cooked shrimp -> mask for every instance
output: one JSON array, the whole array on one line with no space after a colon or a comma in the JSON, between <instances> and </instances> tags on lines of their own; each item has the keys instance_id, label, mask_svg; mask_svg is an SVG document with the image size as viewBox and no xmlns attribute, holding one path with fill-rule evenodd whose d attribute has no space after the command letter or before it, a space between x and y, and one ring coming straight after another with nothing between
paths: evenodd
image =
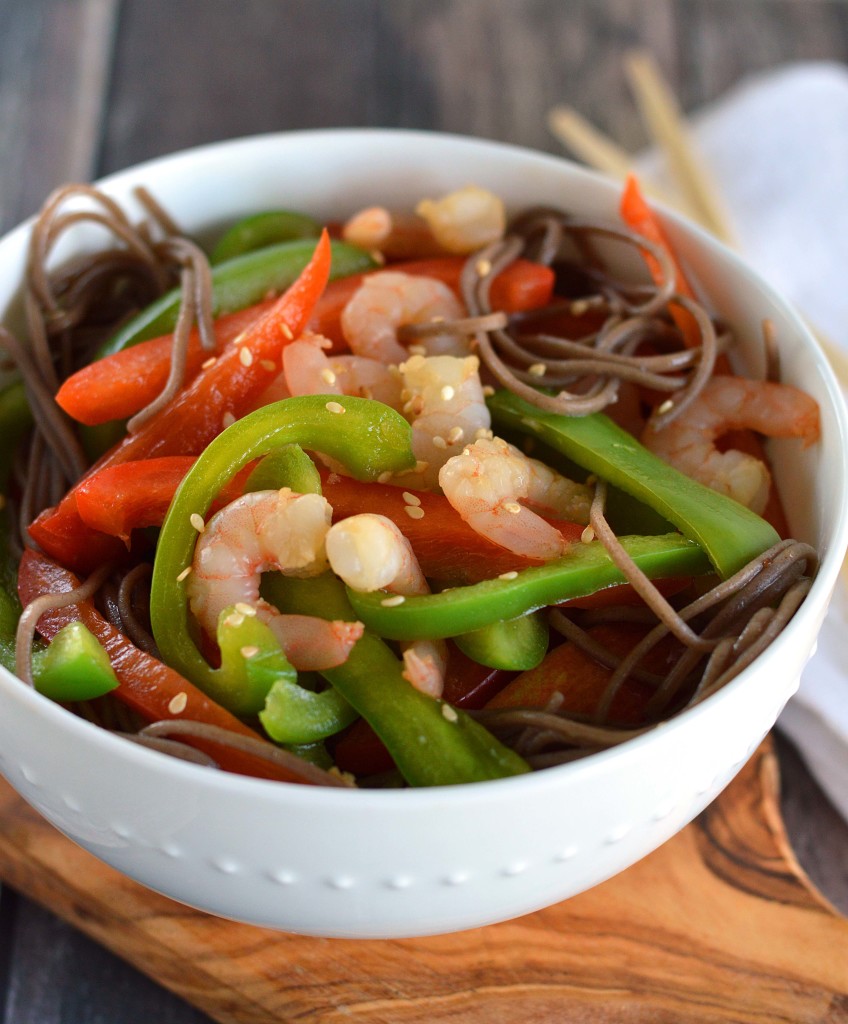
<instances>
[{"instance_id":1,"label":"cooked shrimp","mask_svg":"<svg viewBox=\"0 0 848 1024\"><path fill-rule=\"evenodd\" d=\"M527 457L518 449L499 438L480 438L444 464L439 475L439 482L450 503L474 530L512 552L547 561L562 555L567 545L560 532L520 502L525 501L543 510L575 522L587 523L592 494L588 487L569 480L539 461Z\"/></svg>"},{"instance_id":2,"label":"cooked shrimp","mask_svg":"<svg viewBox=\"0 0 848 1024\"><path fill-rule=\"evenodd\" d=\"M248 608L271 628L295 669L318 670L339 666L347 659L350 649L363 632L362 623L332 622L304 615L283 615L259 595L260 576L265 571L276 570L290 576L307 577L321 573L327 566L325 539L333 513L325 498L314 494L300 495L287 488L277 491L259 491L243 495L212 516L198 539L187 586L190 608L204 629L214 635L221 612L232 605Z\"/></svg>"},{"instance_id":3,"label":"cooked shrimp","mask_svg":"<svg viewBox=\"0 0 848 1024\"><path fill-rule=\"evenodd\" d=\"M283 373L290 395L325 394L349 395L374 399L396 408L400 407L402 386L399 374L377 360L362 356L328 356L318 344L309 339L292 342L283 351Z\"/></svg>"},{"instance_id":4,"label":"cooked shrimp","mask_svg":"<svg viewBox=\"0 0 848 1024\"><path fill-rule=\"evenodd\" d=\"M437 241L448 251L463 254L471 253L503 237L506 225L506 218L503 200L488 190L472 185L450 193L438 200L424 199L417 205L416 211L427 223Z\"/></svg>"},{"instance_id":5,"label":"cooked shrimp","mask_svg":"<svg viewBox=\"0 0 848 1024\"><path fill-rule=\"evenodd\" d=\"M344 519L331 527L326 538L326 550L332 569L354 590L366 592L383 589L395 594L408 595L429 593L429 587L408 540L390 519L376 514L364 513ZM420 640L403 645L404 675L417 689L436 697L442 694L447 656L446 647L443 641Z\"/></svg>"},{"instance_id":6,"label":"cooked shrimp","mask_svg":"<svg viewBox=\"0 0 848 1024\"><path fill-rule=\"evenodd\" d=\"M390 365L402 362L409 354L398 339L398 331L403 325L454 319L464 316L464 307L448 286L436 279L393 271L383 271L367 275L342 312L341 321L343 332L351 349L356 355L369 357ZM466 340L446 333L423 338L418 342L428 353L447 352L462 354L468 349Z\"/></svg>"},{"instance_id":7,"label":"cooked shrimp","mask_svg":"<svg viewBox=\"0 0 848 1024\"><path fill-rule=\"evenodd\" d=\"M810 396L791 386L730 376L714 376L701 393L678 417L659 430L649 423L642 437L643 443L658 456L687 475L761 513L767 502L771 478L768 468L759 458L737 450L719 451L715 442L724 434L731 430L750 429L771 437L797 437L809 445L818 439L820 430L818 405Z\"/></svg>"},{"instance_id":8,"label":"cooked shrimp","mask_svg":"<svg viewBox=\"0 0 848 1024\"><path fill-rule=\"evenodd\" d=\"M437 485L439 471L444 463L463 446L477 438L480 431L488 431L491 419L485 400L479 375L479 359L475 356L458 357L448 356L424 357L416 354L401 364L399 370L403 385L403 411L412 423L412 447L420 468L415 485L429 490Z\"/></svg>"}]
</instances>

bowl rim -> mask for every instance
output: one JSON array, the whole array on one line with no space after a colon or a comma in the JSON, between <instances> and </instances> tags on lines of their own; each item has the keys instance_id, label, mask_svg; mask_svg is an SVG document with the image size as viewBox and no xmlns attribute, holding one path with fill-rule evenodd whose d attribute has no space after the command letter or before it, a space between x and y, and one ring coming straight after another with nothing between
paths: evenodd
<instances>
[{"instance_id":1,"label":"bowl rim","mask_svg":"<svg viewBox=\"0 0 848 1024\"><path fill-rule=\"evenodd\" d=\"M428 803L499 802L506 792L519 799L526 791L557 787L561 779L604 771L617 760L635 758L658 736L693 727L706 715L718 714L718 708L743 686L760 658L706 701L621 744L576 761L519 776L459 785L383 790L307 786L209 770L132 743L73 714L24 685L14 674L0 666L0 690L6 699L17 700L28 712L44 717L55 728L69 731L83 742L103 744L103 750L155 774L239 796L314 804L327 809L353 805L419 811ZM111 191L142 180L145 174L189 167L221 155L256 147L270 151L304 141L362 146L400 139L404 144L457 147L480 155L521 160L569 175L611 195L620 194L620 183L563 157L517 145L453 133L400 128L340 127L261 133L203 144L154 157L95 180L94 186ZM840 499L836 524L810 591L790 624L769 646L770 655L778 653L829 598L836 581L848 543L848 418L841 389L823 351L795 309L735 252L681 215L660 203L651 203L663 217L709 253L710 257L730 265L737 274L756 286L780 312L805 343L806 353L812 357L835 416L841 452ZM34 215L0 236L0 254L23 241L35 219Z\"/></svg>"}]
</instances>

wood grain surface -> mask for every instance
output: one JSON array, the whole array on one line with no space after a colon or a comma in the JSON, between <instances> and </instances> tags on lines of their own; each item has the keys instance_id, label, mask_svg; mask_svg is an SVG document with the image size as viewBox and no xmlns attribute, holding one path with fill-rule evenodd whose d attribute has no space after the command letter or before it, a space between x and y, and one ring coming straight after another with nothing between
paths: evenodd
<instances>
[{"instance_id":1,"label":"wood grain surface","mask_svg":"<svg viewBox=\"0 0 848 1024\"><path fill-rule=\"evenodd\" d=\"M70 179L88 179L155 155L192 144L261 131L332 125L382 125L441 129L505 140L559 153L545 126L546 111L566 101L633 150L646 140L627 90L621 59L633 45L652 50L688 112L718 97L746 76L796 60L848 60L848 4L835 0L238 0L0 0L0 230L35 211L50 188ZM0 1022L6 1024L115 1024L155 1021L165 1024L197 1024L209 1018L148 980L58 918L4 886L0 900ZM848 911L848 829L811 779L790 743L778 740L783 786L782 809L793 847L810 875L833 903ZM504 1020L569 1019L561 1004L546 1017L539 1002L516 999ZM404 1020L378 1003L362 1020ZM619 1020L638 1020L639 1000L619 1005ZM848 1020L845 1003L820 1019ZM628 965L626 946L613 976ZM679 1020L670 1009L652 1020ZM615 989L606 978L606 995L614 999ZM587 1008L580 1020L597 1020ZM455 1005L472 1003L467 993ZM309 984L322 987L320 973Z\"/></svg>"},{"instance_id":2,"label":"wood grain surface","mask_svg":"<svg viewBox=\"0 0 848 1024\"><path fill-rule=\"evenodd\" d=\"M693 823L649 857L605 884L555 907L500 925L450 935L394 941L327 940L281 934L212 918L145 890L77 848L36 815L5 784L0 790L0 876L224 1024L258 1024L286 1020L331 1024L352 1021L433 1022L453 1020L482 1024L494 1021L725 1022L823 1024L848 1019L848 923L812 889L792 855L777 809L776 762L766 743L724 794Z\"/></svg>"}]
</instances>

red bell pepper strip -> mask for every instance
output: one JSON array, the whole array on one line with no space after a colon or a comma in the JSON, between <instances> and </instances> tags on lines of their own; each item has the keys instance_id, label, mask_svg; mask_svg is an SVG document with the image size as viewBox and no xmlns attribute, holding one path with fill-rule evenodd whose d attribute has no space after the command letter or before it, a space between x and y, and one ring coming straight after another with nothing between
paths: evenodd
<instances>
[{"instance_id":1,"label":"red bell pepper strip","mask_svg":"<svg viewBox=\"0 0 848 1024\"><path fill-rule=\"evenodd\" d=\"M674 265L676 289L680 294L694 299L694 293L670 245L658 218L645 199L635 176L629 175L626 180L620 204L620 212L622 219L632 230L665 250ZM674 320L683 335L687 347L697 347L700 343L700 332L692 315L688 310L677 304L670 304L669 309ZM643 256L650 272L656 283L660 283L663 279L661 268L651 253L644 251Z\"/></svg>"},{"instance_id":2,"label":"red bell pepper strip","mask_svg":"<svg viewBox=\"0 0 848 1024\"><path fill-rule=\"evenodd\" d=\"M73 621L82 621L105 649L119 682L118 688L112 694L148 721L179 719L203 722L258 740L262 738L239 719L211 700L186 679L157 659L136 647L121 633L99 614L89 599L46 613L39 620L39 633L50 641L62 627ZM80 582L70 572L34 551L25 549L19 568L18 587L23 606L41 594L68 592ZM280 766L250 754L200 740L186 738L186 742L208 752L224 770L281 781L303 782L300 777ZM171 702L178 697L182 710L177 713L171 710Z\"/></svg>"},{"instance_id":3,"label":"red bell pepper strip","mask_svg":"<svg viewBox=\"0 0 848 1024\"><path fill-rule=\"evenodd\" d=\"M279 373L281 348L301 333L327 283L330 270L331 254L328 235L324 232L308 265L290 288L268 310L244 332L238 345L230 345L211 366L207 367L160 412L114 448L97 464L96 469L156 457L181 454L199 454L225 426L226 417L240 418ZM29 528L31 536L47 554L76 571L88 571L105 560L120 555L120 542L90 529L82 520L76 505L76 488L72 489L55 508L44 511Z\"/></svg>"},{"instance_id":4,"label":"red bell pepper strip","mask_svg":"<svg viewBox=\"0 0 848 1024\"><path fill-rule=\"evenodd\" d=\"M168 377L173 335L165 335L123 349L87 365L64 381L55 397L57 404L70 416L80 422L90 426L130 417L154 400L164 388ZM246 309L224 315L214 321L216 352L220 352L273 306L277 299L270 299ZM203 364L212 354L201 347L199 332L194 328L190 333L186 357L185 380L189 381L195 377Z\"/></svg>"},{"instance_id":5,"label":"red bell pepper strip","mask_svg":"<svg viewBox=\"0 0 848 1024\"><path fill-rule=\"evenodd\" d=\"M402 487L372 483L364 484L338 474L322 473L323 494L333 508L336 521L364 512L383 515L392 520L409 540L426 578L453 585L471 583L491 578L505 572L522 569L540 562L510 552L490 541L473 530L442 495L423 491L405 491ZM577 541L585 527L562 520L548 520L560 530L567 541ZM417 506L425 515L412 519L406 511L405 493L412 494L420 502Z\"/></svg>"}]
</instances>

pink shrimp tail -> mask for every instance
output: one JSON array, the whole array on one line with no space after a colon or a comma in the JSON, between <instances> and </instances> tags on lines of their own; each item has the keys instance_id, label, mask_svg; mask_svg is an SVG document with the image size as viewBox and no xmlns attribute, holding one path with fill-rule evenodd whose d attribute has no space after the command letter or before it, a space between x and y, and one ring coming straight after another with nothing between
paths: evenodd
<instances>
[{"instance_id":1,"label":"pink shrimp tail","mask_svg":"<svg viewBox=\"0 0 848 1024\"><path fill-rule=\"evenodd\" d=\"M320 671L337 667L346 661L351 649L363 634L365 628L361 622L329 621L306 615L278 615L268 623L294 668L305 671Z\"/></svg>"}]
</instances>

